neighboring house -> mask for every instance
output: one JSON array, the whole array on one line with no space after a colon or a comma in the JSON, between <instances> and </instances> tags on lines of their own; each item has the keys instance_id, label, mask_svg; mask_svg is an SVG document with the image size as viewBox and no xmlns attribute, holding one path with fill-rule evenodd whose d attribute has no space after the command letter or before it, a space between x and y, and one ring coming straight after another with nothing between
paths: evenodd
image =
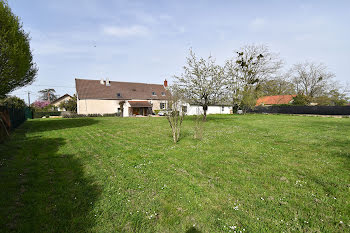
<instances>
[{"instance_id":1,"label":"neighboring house","mask_svg":"<svg viewBox=\"0 0 350 233\"><path fill-rule=\"evenodd\" d=\"M65 94L49 104L53 105L56 109L57 108L58 111L66 111L66 109L61 109L59 106L61 103L66 101L72 98L73 97L68 94Z\"/></svg>"},{"instance_id":2,"label":"neighboring house","mask_svg":"<svg viewBox=\"0 0 350 233\"><path fill-rule=\"evenodd\" d=\"M130 82L120 82L105 80L97 80L75 79L76 84L77 102L77 114L106 114L122 112L124 117L141 115L145 116L151 114L156 110L167 109L167 81L165 80L163 85L157 84L136 83Z\"/></svg>"},{"instance_id":3,"label":"neighboring house","mask_svg":"<svg viewBox=\"0 0 350 233\"><path fill-rule=\"evenodd\" d=\"M257 101L256 106L261 106L259 105L268 106L282 104L291 104L293 101L293 97L297 96L295 95L277 95L273 96L268 96L260 97Z\"/></svg>"}]
</instances>

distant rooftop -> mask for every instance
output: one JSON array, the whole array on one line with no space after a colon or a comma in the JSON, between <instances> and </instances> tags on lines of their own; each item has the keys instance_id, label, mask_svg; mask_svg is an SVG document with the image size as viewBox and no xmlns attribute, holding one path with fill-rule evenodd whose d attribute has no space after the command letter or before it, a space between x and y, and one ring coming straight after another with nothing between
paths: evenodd
<instances>
[{"instance_id":1,"label":"distant rooftop","mask_svg":"<svg viewBox=\"0 0 350 233\"><path fill-rule=\"evenodd\" d=\"M288 104L294 99L292 98L296 96L297 95L277 95L273 96L268 96L260 97L257 101L256 106L263 105L261 104L268 105L287 104Z\"/></svg>"}]
</instances>

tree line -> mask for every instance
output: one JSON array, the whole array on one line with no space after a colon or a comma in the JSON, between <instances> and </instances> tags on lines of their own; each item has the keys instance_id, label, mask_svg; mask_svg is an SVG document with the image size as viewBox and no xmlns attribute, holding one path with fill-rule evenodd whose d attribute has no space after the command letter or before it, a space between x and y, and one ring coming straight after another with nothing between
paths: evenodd
<instances>
[{"instance_id":1,"label":"tree line","mask_svg":"<svg viewBox=\"0 0 350 233\"><path fill-rule=\"evenodd\" d=\"M345 105L349 99L346 96L346 89L334 81L335 74L329 71L325 64L313 62L303 62L295 64L288 71L283 71L283 67L284 63L277 53L272 53L266 45L246 45L235 52L231 58L227 59L223 65L217 64L215 59L212 55L207 58L199 57L190 49L183 71L179 76L175 75L173 88L182 93L184 99L190 103L202 106L205 120L208 106L218 104L231 104L234 111L241 109L244 111L255 106L257 99L262 96L277 95L297 95L294 99L294 104L307 105L314 102L320 105Z\"/></svg>"}]
</instances>

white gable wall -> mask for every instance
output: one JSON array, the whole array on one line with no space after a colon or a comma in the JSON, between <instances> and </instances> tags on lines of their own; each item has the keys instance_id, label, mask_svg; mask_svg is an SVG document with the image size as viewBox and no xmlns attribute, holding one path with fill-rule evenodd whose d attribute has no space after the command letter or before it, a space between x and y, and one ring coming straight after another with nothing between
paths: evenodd
<instances>
[{"instance_id":1,"label":"white gable wall","mask_svg":"<svg viewBox=\"0 0 350 233\"><path fill-rule=\"evenodd\" d=\"M109 100L89 99L84 99L82 100L77 100L78 104L78 114L107 114L116 113L120 107L119 102L119 100Z\"/></svg>"}]
</instances>

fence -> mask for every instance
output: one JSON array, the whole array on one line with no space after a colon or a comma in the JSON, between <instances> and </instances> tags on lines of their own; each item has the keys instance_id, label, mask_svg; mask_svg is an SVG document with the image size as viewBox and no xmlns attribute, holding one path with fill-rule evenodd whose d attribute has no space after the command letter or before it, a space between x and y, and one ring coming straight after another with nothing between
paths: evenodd
<instances>
[{"instance_id":1,"label":"fence","mask_svg":"<svg viewBox=\"0 0 350 233\"><path fill-rule=\"evenodd\" d=\"M8 135L10 131L16 128L21 124L27 119L32 117L32 113L30 109L26 107L24 108L17 108L4 106L0 106L0 141L1 141Z\"/></svg>"},{"instance_id":2,"label":"fence","mask_svg":"<svg viewBox=\"0 0 350 233\"><path fill-rule=\"evenodd\" d=\"M268 107L258 106L248 112L257 113L271 113L292 114L306 114L325 115L350 115L350 106L266 106Z\"/></svg>"}]
</instances>

